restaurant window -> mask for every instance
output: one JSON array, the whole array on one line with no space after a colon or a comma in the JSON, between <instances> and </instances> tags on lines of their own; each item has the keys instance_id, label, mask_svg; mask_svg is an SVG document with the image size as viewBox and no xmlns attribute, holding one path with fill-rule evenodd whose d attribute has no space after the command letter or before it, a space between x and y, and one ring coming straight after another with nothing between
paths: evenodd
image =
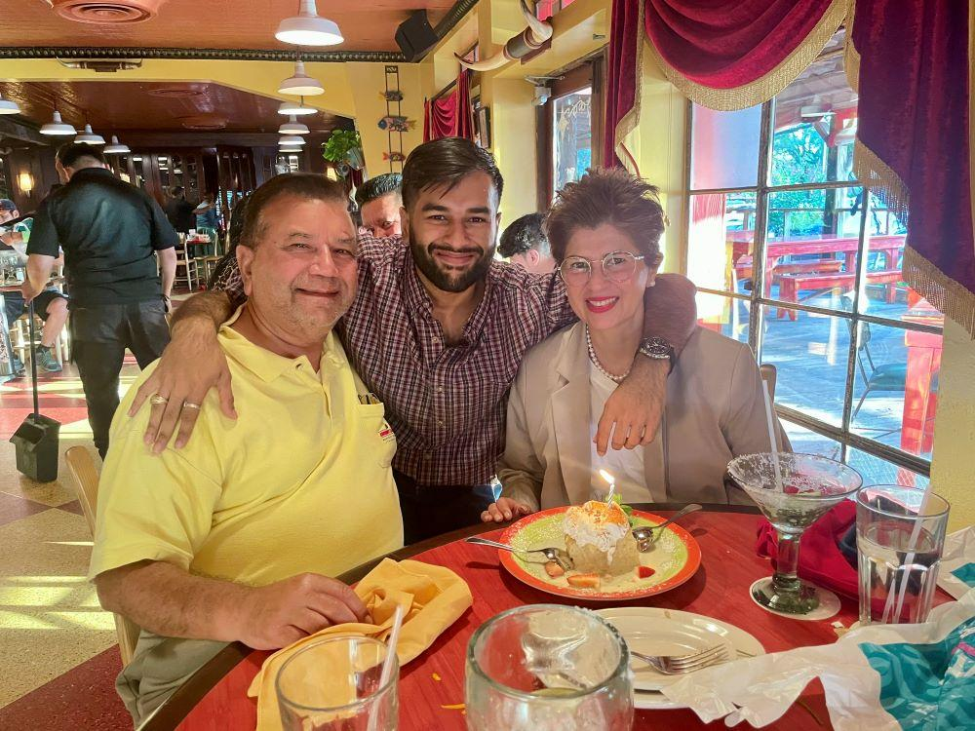
<instances>
[{"instance_id":1,"label":"restaurant window","mask_svg":"<svg viewBox=\"0 0 975 731\"><path fill-rule=\"evenodd\" d=\"M698 314L701 325L753 346L760 362L774 364L778 370L775 404L796 451L822 454L850 464L864 475L865 483L928 484L938 398L943 316L901 279L907 226L853 171L852 154L857 122L857 97L847 84L843 66L841 30L822 54L797 80L766 104L739 111L720 112L690 104L691 136L688 161L687 272L698 287Z\"/></svg>"},{"instance_id":2,"label":"restaurant window","mask_svg":"<svg viewBox=\"0 0 975 731\"><path fill-rule=\"evenodd\" d=\"M599 166L601 158L602 136L601 126L602 112L602 57L595 57L554 78L547 90L548 100L540 107L539 164L539 205L542 210L547 210L557 192L566 184L582 177L588 169Z\"/></svg>"}]
</instances>

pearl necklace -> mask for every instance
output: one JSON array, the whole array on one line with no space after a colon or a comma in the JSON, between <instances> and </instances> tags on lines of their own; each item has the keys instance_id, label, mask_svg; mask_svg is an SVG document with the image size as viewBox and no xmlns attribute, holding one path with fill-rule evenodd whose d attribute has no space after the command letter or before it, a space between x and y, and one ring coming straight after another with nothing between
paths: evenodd
<instances>
[{"instance_id":1,"label":"pearl necklace","mask_svg":"<svg viewBox=\"0 0 975 731\"><path fill-rule=\"evenodd\" d=\"M612 374L605 369L600 362L597 356L591 338L589 328L587 324L586 329L586 339L589 357L591 361L601 373L611 380L616 383L621 383L630 373L631 368L627 370L623 375L616 375Z\"/></svg>"}]
</instances>

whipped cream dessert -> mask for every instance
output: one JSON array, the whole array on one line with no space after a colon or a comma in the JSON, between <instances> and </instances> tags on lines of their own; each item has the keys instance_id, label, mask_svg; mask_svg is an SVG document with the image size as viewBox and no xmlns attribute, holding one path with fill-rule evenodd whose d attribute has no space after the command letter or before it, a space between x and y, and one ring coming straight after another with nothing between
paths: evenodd
<instances>
[{"instance_id":1,"label":"whipped cream dessert","mask_svg":"<svg viewBox=\"0 0 975 731\"><path fill-rule=\"evenodd\" d=\"M634 569L639 563L637 544L633 536L627 515L616 502L589 501L580 506L573 506L566 511L563 523L566 549L573 561L575 570L605 575L617 575Z\"/></svg>"}]
</instances>

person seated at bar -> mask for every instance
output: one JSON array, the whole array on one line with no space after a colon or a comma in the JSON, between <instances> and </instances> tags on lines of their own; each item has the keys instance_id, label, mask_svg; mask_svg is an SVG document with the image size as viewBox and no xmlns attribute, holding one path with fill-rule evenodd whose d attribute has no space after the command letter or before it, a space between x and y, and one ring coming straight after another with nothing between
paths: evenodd
<instances>
[{"instance_id":1,"label":"person seated at bar","mask_svg":"<svg viewBox=\"0 0 975 731\"><path fill-rule=\"evenodd\" d=\"M54 352L55 345L68 319L67 296L55 287L46 287L34 300L34 310L44 323L40 343L36 350L37 364L41 370L51 374L63 370ZM9 199L0 199L0 226L9 221L21 220L11 226L10 232L0 233L0 250L13 250L26 268L27 260L26 248L29 241L33 218L22 218L15 203ZM25 298L21 292L9 291L3 295L5 312L8 326L12 326L19 317L29 312ZM12 354L12 366L16 376L23 375L25 368L17 354ZM57 264L63 264L63 254L56 260Z\"/></svg>"},{"instance_id":2,"label":"person seated at bar","mask_svg":"<svg viewBox=\"0 0 975 731\"><path fill-rule=\"evenodd\" d=\"M395 173L386 173L371 178L356 190L355 199L362 221L362 227L376 238L398 237L402 235L401 210L403 204L402 193L402 175Z\"/></svg>"},{"instance_id":3,"label":"person seated at bar","mask_svg":"<svg viewBox=\"0 0 975 731\"><path fill-rule=\"evenodd\" d=\"M357 280L356 237L342 185L320 176L297 174L276 177L257 190L248 204L238 259L248 299L221 328L217 339L233 374L238 419L224 417L216 390L198 403L183 403L183 408L199 411L195 438L186 447L153 456L144 442L149 410L129 418L126 410L137 389L132 387L112 426L112 440L101 478L91 572L103 608L124 615L142 628L134 658L118 677L117 688L137 724L228 642L239 641L255 649L279 649L333 624L364 620L366 609L349 587L330 577L403 546L402 520L390 465L396 444L384 417L384 409L356 375L332 327L354 301ZM143 382L155 364L140 374Z\"/></svg>"},{"instance_id":4,"label":"person seated at bar","mask_svg":"<svg viewBox=\"0 0 975 731\"><path fill-rule=\"evenodd\" d=\"M692 334L669 377L664 414L656 438L647 446L598 454L593 441L603 404L629 372L640 347L645 317L644 294L654 284L662 257L658 244L664 229L664 216L653 186L620 170L592 171L563 189L546 222L552 250L578 322L552 335L527 353L512 388L507 411L506 448L497 468L503 495L481 515L484 522L497 522L544 509L605 497L609 486L599 474L600 468L614 477L616 491L627 503L678 502L725 503L743 501L741 491L725 489L723 477L728 462L740 454L770 451L761 375L749 346L700 327ZM780 449L790 448L784 433L776 422Z\"/></svg>"},{"instance_id":5,"label":"person seated at bar","mask_svg":"<svg viewBox=\"0 0 975 731\"><path fill-rule=\"evenodd\" d=\"M499 254L513 264L519 264L531 273L542 274L553 271L556 263L552 257L548 237L544 229L545 215L541 213L532 213L518 218L505 229L500 238Z\"/></svg>"}]
</instances>

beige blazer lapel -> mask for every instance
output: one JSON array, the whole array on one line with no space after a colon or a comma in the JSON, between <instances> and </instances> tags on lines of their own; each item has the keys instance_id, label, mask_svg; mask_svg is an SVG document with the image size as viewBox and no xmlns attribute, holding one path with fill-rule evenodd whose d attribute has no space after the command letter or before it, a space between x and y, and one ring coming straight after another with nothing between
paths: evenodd
<instances>
[{"instance_id":1,"label":"beige blazer lapel","mask_svg":"<svg viewBox=\"0 0 975 731\"><path fill-rule=\"evenodd\" d=\"M665 457L666 459L667 425L666 413L663 414L661 423L655 438L650 444L644 447L644 463L645 483L655 503L661 503L668 502Z\"/></svg>"},{"instance_id":2,"label":"beige blazer lapel","mask_svg":"<svg viewBox=\"0 0 975 731\"><path fill-rule=\"evenodd\" d=\"M589 499L591 474L591 447L589 443L589 419L590 389L587 356L584 340L584 325L578 322L569 333L554 365L565 384L552 394L551 401L558 458L566 493L570 504L580 504Z\"/></svg>"}]
</instances>

